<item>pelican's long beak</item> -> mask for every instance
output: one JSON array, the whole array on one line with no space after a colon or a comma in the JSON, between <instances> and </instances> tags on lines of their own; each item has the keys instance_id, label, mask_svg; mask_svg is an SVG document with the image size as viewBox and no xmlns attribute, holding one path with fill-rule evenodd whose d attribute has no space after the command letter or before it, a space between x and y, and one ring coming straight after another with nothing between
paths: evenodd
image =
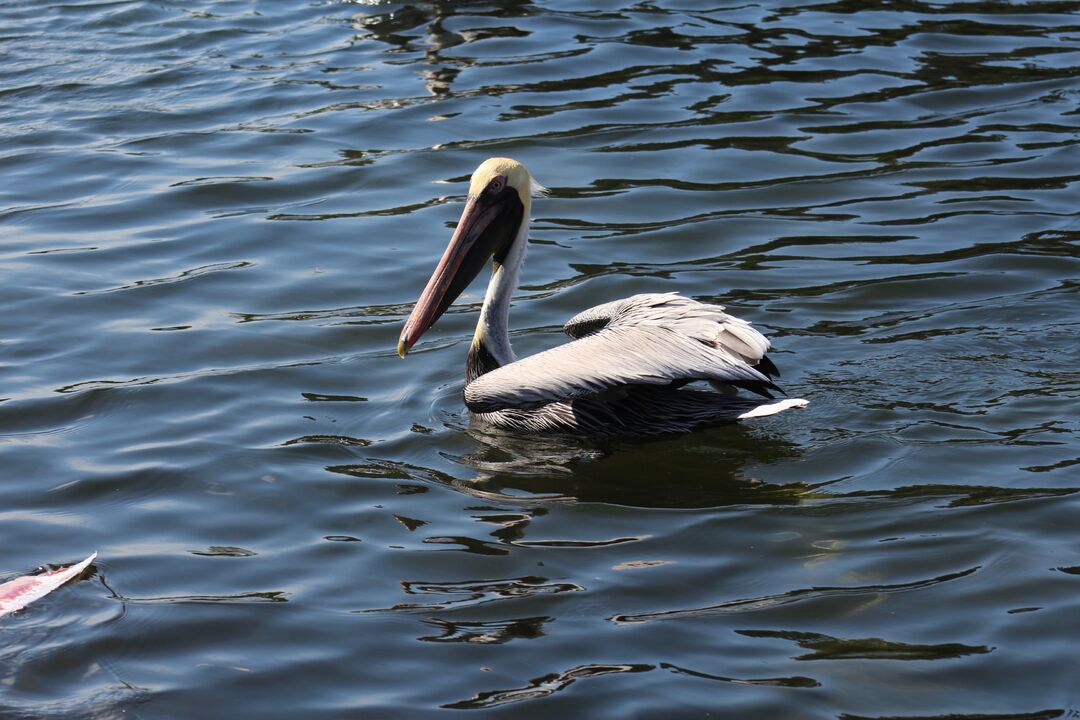
<instances>
[{"instance_id":1,"label":"pelican's long beak","mask_svg":"<svg viewBox=\"0 0 1080 720\"><path fill-rule=\"evenodd\" d=\"M512 238L522 214L505 212L510 206L506 193L485 193L468 199L460 220L444 253L405 324L400 335L397 352L403 358L417 341L435 322L476 276L499 246L499 241L504 241L508 229ZM512 230L506 227L510 219L514 220ZM514 201L518 197L513 193Z\"/></svg>"}]
</instances>

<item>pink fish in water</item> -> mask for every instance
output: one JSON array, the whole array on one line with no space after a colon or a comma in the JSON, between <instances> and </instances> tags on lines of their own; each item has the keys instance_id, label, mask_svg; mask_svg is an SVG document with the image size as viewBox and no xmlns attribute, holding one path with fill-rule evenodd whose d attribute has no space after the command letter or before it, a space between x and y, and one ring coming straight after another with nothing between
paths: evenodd
<instances>
[{"instance_id":1,"label":"pink fish in water","mask_svg":"<svg viewBox=\"0 0 1080 720\"><path fill-rule=\"evenodd\" d=\"M36 575L21 576L0 585L0 617L18 610L48 594L70 580L80 575L97 557L96 552L82 561L62 569L49 571Z\"/></svg>"}]
</instances>

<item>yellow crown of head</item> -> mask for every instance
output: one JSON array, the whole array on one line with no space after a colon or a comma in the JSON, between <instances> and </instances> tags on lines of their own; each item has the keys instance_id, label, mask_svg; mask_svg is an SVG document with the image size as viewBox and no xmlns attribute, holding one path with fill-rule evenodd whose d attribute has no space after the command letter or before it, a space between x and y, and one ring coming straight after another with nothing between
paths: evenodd
<instances>
[{"instance_id":1,"label":"yellow crown of head","mask_svg":"<svg viewBox=\"0 0 1080 720\"><path fill-rule=\"evenodd\" d=\"M469 196L479 195L493 178L501 175L507 178L509 186L514 188L518 193L523 204L527 207L531 204L531 196L543 194L547 191L533 179L529 172L523 164L513 159L500 157L486 159L472 174L470 185Z\"/></svg>"}]
</instances>

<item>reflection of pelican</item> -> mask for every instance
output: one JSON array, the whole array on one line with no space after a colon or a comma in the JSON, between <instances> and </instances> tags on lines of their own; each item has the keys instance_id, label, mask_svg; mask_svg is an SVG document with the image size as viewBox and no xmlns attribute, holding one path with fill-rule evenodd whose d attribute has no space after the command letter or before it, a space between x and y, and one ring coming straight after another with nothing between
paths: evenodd
<instances>
[{"instance_id":1,"label":"reflection of pelican","mask_svg":"<svg viewBox=\"0 0 1080 720\"><path fill-rule=\"evenodd\" d=\"M645 443L553 434L511 433L477 424L467 432L480 445L462 454L444 454L445 458L461 465L466 474L458 472L425 475L418 472L414 477L443 483L486 503L523 509L536 506L548 508L557 502L598 503L650 508L697 508L736 505L788 505L826 497L823 488L833 481L816 484L783 481L784 468L796 465L803 454L801 449L778 434L744 424L702 430L691 435L671 435Z\"/></svg>"},{"instance_id":2,"label":"reflection of pelican","mask_svg":"<svg viewBox=\"0 0 1080 720\"><path fill-rule=\"evenodd\" d=\"M493 271L466 363L465 405L481 419L503 428L522 431L556 431L596 435L646 435L689 430L699 426L767 415L808 404L804 399L790 399L766 403L734 395L736 386L772 399L771 390L778 390L771 378L780 373L765 355L770 342L746 322L726 314L720 306L700 303L674 294L642 294L590 308L571 319L564 328L574 341L516 362L510 345L507 322L510 303L526 248L532 195L545 192L520 163L506 158L490 158L472 174L468 201L447 249L402 330L397 351L403 357L492 258ZM707 380L717 392L682 389L695 380Z\"/></svg>"}]
</instances>

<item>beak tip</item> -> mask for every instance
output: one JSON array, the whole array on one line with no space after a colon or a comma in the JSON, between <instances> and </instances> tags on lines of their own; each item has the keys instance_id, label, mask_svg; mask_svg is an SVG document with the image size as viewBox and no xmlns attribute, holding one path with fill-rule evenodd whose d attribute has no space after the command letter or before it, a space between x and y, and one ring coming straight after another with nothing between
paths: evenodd
<instances>
[{"instance_id":1,"label":"beak tip","mask_svg":"<svg viewBox=\"0 0 1080 720\"><path fill-rule=\"evenodd\" d=\"M403 359L405 358L408 352L408 347L404 340L399 340L397 347L397 354Z\"/></svg>"}]
</instances>

